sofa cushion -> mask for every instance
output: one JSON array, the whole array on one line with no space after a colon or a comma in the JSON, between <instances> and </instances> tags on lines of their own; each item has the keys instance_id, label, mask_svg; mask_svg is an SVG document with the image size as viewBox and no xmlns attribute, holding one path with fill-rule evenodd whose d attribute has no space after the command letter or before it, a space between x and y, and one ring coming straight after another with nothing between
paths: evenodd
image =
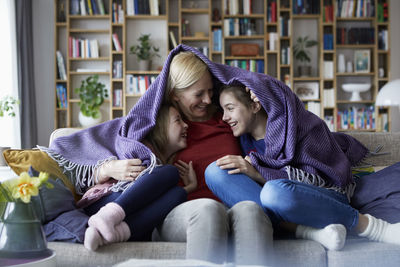
<instances>
[{"instance_id":1,"label":"sofa cushion","mask_svg":"<svg viewBox=\"0 0 400 267\"><path fill-rule=\"evenodd\" d=\"M327 263L329 267L355 267L353 266L374 267L380 266L389 267L399 266L400 260L400 246L382 243L368 241L365 239L358 238L356 239L347 239L344 248L339 251L327 251Z\"/></svg>"},{"instance_id":2,"label":"sofa cushion","mask_svg":"<svg viewBox=\"0 0 400 267\"><path fill-rule=\"evenodd\" d=\"M30 165L36 170L40 172L47 172L51 176L60 178L66 187L73 193L76 200L79 198L75 191L74 187L72 183L62 171L56 161L49 157L47 153L44 152L37 149L29 149L25 150L13 149L8 149L3 152L4 157L7 163L14 172L19 175L23 172L28 172Z\"/></svg>"},{"instance_id":3,"label":"sofa cushion","mask_svg":"<svg viewBox=\"0 0 400 267\"><path fill-rule=\"evenodd\" d=\"M294 266L298 267L302 266L307 267L321 267L326 266L326 251L321 244L314 241L299 239L281 239L277 240L274 240L275 262L274 266Z\"/></svg>"}]
</instances>

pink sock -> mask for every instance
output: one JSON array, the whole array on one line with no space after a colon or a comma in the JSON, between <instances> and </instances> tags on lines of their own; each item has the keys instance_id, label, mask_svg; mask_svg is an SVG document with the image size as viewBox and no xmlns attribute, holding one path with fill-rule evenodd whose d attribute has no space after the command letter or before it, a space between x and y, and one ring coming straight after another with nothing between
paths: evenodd
<instances>
[{"instance_id":1,"label":"pink sock","mask_svg":"<svg viewBox=\"0 0 400 267\"><path fill-rule=\"evenodd\" d=\"M89 226L95 228L101 235L106 241L111 242L116 234L115 231L115 225L120 224L125 217L125 213L121 206L113 202L110 202L100 209L97 213L90 217L88 222Z\"/></svg>"},{"instance_id":2,"label":"pink sock","mask_svg":"<svg viewBox=\"0 0 400 267\"><path fill-rule=\"evenodd\" d=\"M105 241L95 228L91 227L88 227L85 232L84 243L84 247L89 250L94 251L100 246L101 246L107 243Z\"/></svg>"}]
</instances>

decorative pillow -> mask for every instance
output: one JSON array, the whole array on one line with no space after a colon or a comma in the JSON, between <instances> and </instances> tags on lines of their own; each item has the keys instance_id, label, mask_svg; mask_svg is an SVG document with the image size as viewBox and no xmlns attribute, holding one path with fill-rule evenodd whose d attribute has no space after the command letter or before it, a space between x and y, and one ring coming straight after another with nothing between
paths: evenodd
<instances>
[{"instance_id":1,"label":"decorative pillow","mask_svg":"<svg viewBox=\"0 0 400 267\"><path fill-rule=\"evenodd\" d=\"M12 149L8 149L3 152L4 157L7 163L15 173L19 175L23 172L28 172L30 166L32 166L35 170L49 173L50 177L56 177L62 180L65 186L73 193L75 200L79 200L79 196L76 194L75 189L72 183L62 171L58 164L46 153L37 149L23 150Z\"/></svg>"}]
</instances>

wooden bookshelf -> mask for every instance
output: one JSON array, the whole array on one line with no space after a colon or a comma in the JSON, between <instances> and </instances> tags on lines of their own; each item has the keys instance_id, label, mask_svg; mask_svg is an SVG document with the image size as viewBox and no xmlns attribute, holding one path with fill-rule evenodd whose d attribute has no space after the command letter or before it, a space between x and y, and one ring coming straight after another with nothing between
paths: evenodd
<instances>
[{"instance_id":1,"label":"wooden bookshelf","mask_svg":"<svg viewBox=\"0 0 400 267\"><path fill-rule=\"evenodd\" d=\"M163 62L173 46L170 31L178 44L182 43L197 47L213 61L224 64L236 64L240 67L253 64L264 72L285 82L294 90L299 83L318 83L318 96L311 100L302 100L307 107L309 103L320 107L317 113L328 121L332 121L332 131L350 131L340 126L339 114L353 106L366 109L370 108L374 110L375 126L365 131L379 131L385 129L381 124L382 117L388 118L390 131L390 108L375 109L374 104L377 93L390 78L390 40L389 36L390 18L383 18L378 11L378 5L385 4L388 9L389 0L371 0L375 10L373 16L362 17L356 16L356 9L349 18L330 13L340 9L338 0L314 0L313 3L319 2L319 6L314 5L310 13L300 15L295 5L300 1L282 0L251 0L250 11L241 6L246 0L236 1L240 5L231 6L235 1L215 0L159 0L159 15L135 14L127 11L134 0L103 0L106 14L102 15L87 15L71 14L71 5L74 0L55 0L55 38L54 47L63 54L66 73L66 79L60 79L56 59L55 64L55 89L57 93L57 86L64 86L66 91L66 106L60 106L56 92L55 101L55 128L66 127L77 127L78 100L73 91L87 75L99 74L102 82L109 88L110 98L102 105L103 120L125 116L140 97L142 93L127 91L127 80L130 76L151 78L158 75L160 63L150 71L139 71L135 56L129 53L130 46L137 43L136 40L141 33L152 33L162 53L159 61ZM318 45L312 48L312 74L308 77L299 77L297 69L298 63L293 56L293 50L297 37L308 33L301 30L303 24L310 25ZM68 36L76 36L80 38L97 39L101 48L99 58L83 58L71 57L68 52ZM366 44L338 44L337 28L366 27L374 30L374 42ZM353 62L354 53L359 50L368 50L370 54L370 69L366 72L338 72L338 54L344 54L347 61ZM359 101L351 102L348 95L341 88L341 84L352 82L370 82L372 87L368 96ZM245 44L256 44L260 47L258 55L246 56L236 56L231 54L231 45L236 43ZM119 5L123 11L120 15L121 20L115 20L112 10L114 5ZM113 42L112 34L117 34L122 47L122 51L116 51ZM328 104L324 89L333 88L333 102ZM114 76L113 70L118 61L122 66L122 73L119 78ZM331 62L331 76L327 78L324 74L325 62ZM99 68L107 71L77 72L77 68L86 68L93 69ZM331 37L331 48L324 47L325 38L329 33ZM229 34L229 23L238 24L239 32L234 30ZM119 106L115 106L115 92L119 92L121 98ZM63 4L65 12L65 21L60 20L60 11ZM274 32L277 39L274 45L269 41ZM380 41L384 35L386 39L386 48Z\"/></svg>"}]
</instances>

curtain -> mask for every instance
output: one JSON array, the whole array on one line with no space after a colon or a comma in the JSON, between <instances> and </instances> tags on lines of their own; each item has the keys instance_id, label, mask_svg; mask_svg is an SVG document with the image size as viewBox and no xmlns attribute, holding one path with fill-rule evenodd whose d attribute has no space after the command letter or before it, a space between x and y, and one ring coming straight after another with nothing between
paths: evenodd
<instances>
[{"instance_id":1,"label":"curtain","mask_svg":"<svg viewBox=\"0 0 400 267\"><path fill-rule=\"evenodd\" d=\"M0 98L7 96L11 96L17 99L19 98L18 92L17 69L16 42L15 29L15 8L13 0L0 0L0 35L2 39L0 43ZM5 117L0 117L0 146L4 147L21 148L20 135L20 121L19 106L15 106L14 108L16 115L15 117L3 116Z\"/></svg>"},{"instance_id":2,"label":"curtain","mask_svg":"<svg viewBox=\"0 0 400 267\"><path fill-rule=\"evenodd\" d=\"M16 24L17 54L18 62L18 80L20 100L20 111L21 117L20 121L21 131L21 148L30 148L35 147L38 141L37 134L37 127L36 108L35 97L34 74L33 49L32 20L32 1L20 0L15 0Z\"/></svg>"}]
</instances>

